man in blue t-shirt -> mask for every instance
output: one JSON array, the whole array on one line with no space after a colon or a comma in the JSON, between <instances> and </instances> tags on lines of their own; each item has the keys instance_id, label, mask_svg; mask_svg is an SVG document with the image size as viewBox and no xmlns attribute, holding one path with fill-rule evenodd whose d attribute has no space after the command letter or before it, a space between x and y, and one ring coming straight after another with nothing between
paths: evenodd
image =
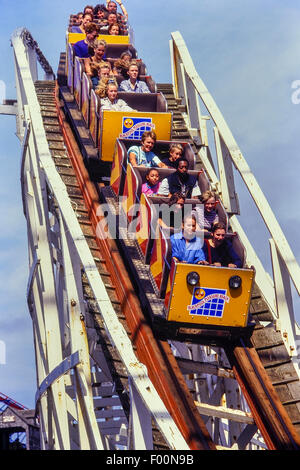
<instances>
[{"instance_id":1,"label":"man in blue t-shirt","mask_svg":"<svg viewBox=\"0 0 300 470\"><path fill-rule=\"evenodd\" d=\"M99 29L97 25L94 23L90 23L86 25L85 30L86 34L86 38L82 40L75 43L73 47L74 52L75 56L82 58L86 58L90 57L91 54L89 50L90 47L93 51L94 46L94 42L97 37L99 33Z\"/></svg>"}]
</instances>

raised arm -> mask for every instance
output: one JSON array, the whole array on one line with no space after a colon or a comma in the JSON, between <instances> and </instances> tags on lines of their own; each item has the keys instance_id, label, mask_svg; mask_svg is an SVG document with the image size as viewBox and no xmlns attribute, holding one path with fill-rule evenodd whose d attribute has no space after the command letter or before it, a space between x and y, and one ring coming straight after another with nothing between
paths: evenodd
<instances>
[{"instance_id":1,"label":"raised arm","mask_svg":"<svg viewBox=\"0 0 300 470\"><path fill-rule=\"evenodd\" d=\"M126 18L127 21L128 19L128 14L126 9L122 2L122 0L116 0L116 1L119 5L121 9L123 14Z\"/></svg>"},{"instance_id":2,"label":"raised arm","mask_svg":"<svg viewBox=\"0 0 300 470\"><path fill-rule=\"evenodd\" d=\"M121 9L123 14L126 18L126 22L128 19L128 14L126 9L122 2L122 0L113 0L117 3L118 3ZM110 0L107 0L106 3L106 7L110 2Z\"/></svg>"}]
</instances>

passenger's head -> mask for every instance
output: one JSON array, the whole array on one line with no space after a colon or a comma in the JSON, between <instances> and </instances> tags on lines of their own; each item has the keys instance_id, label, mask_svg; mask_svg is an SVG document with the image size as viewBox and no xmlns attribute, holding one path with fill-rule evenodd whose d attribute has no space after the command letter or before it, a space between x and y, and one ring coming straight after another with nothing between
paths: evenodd
<instances>
[{"instance_id":1,"label":"passenger's head","mask_svg":"<svg viewBox=\"0 0 300 470\"><path fill-rule=\"evenodd\" d=\"M76 16L77 16L77 19L79 23L81 23L83 19L83 12L78 12Z\"/></svg>"},{"instance_id":2,"label":"passenger's head","mask_svg":"<svg viewBox=\"0 0 300 470\"><path fill-rule=\"evenodd\" d=\"M107 21L109 25L115 23L117 23L117 14L115 13L109 13L107 17Z\"/></svg>"},{"instance_id":3,"label":"passenger's head","mask_svg":"<svg viewBox=\"0 0 300 470\"><path fill-rule=\"evenodd\" d=\"M105 40L96 40L94 44L95 44L94 47L95 58L96 58L98 62L101 61L105 53L107 46L107 44Z\"/></svg>"},{"instance_id":4,"label":"passenger's head","mask_svg":"<svg viewBox=\"0 0 300 470\"><path fill-rule=\"evenodd\" d=\"M118 91L118 87L116 83L112 80L109 80L106 87L106 95L109 99L112 103L113 102L117 99Z\"/></svg>"},{"instance_id":5,"label":"passenger's head","mask_svg":"<svg viewBox=\"0 0 300 470\"><path fill-rule=\"evenodd\" d=\"M155 168L149 168L146 173L145 177L147 182L148 182L150 186L154 186L158 183L159 179L159 173L157 169Z\"/></svg>"},{"instance_id":6,"label":"passenger's head","mask_svg":"<svg viewBox=\"0 0 300 470\"><path fill-rule=\"evenodd\" d=\"M139 68L137 62L131 61L128 68L128 72L127 72L129 76L132 81L136 81L138 77L139 73Z\"/></svg>"},{"instance_id":7,"label":"passenger's head","mask_svg":"<svg viewBox=\"0 0 300 470\"><path fill-rule=\"evenodd\" d=\"M223 242L225 238L226 234L226 228L224 224L222 223L218 223L214 224L211 231L212 235L213 243L214 241L215 246L220 246Z\"/></svg>"},{"instance_id":8,"label":"passenger's head","mask_svg":"<svg viewBox=\"0 0 300 470\"><path fill-rule=\"evenodd\" d=\"M113 68L113 73L116 75L122 74L123 69L127 67L126 66L121 59L117 59L114 61Z\"/></svg>"},{"instance_id":9,"label":"passenger's head","mask_svg":"<svg viewBox=\"0 0 300 470\"><path fill-rule=\"evenodd\" d=\"M117 5L114 1L110 1L109 3L108 1L107 8L107 9L109 13L112 12L116 13L117 11Z\"/></svg>"},{"instance_id":10,"label":"passenger's head","mask_svg":"<svg viewBox=\"0 0 300 470\"><path fill-rule=\"evenodd\" d=\"M217 200L215 192L210 190L208 190L199 196L199 200L204 204L204 210L207 212L211 212L214 210L215 210Z\"/></svg>"},{"instance_id":11,"label":"passenger's head","mask_svg":"<svg viewBox=\"0 0 300 470\"><path fill-rule=\"evenodd\" d=\"M85 29L88 24L92 23L93 19L93 16L89 13L85 13L84 15L83 13L82 20L82 25L84 29Z\"/></svg>"},{"instance_id":12,"label":"passenger's head","mask_svg":"<svg viewBox=\"0 0 300 470\"><path fill-rule=\"evenodd\" d=\"M89 14L93 17L94 13L94 9L93 6L89 5L85 6L85 7L83 11L84 14L88 13Z\"/></svg>"},{"instance_id":13,"label":"passenger's head","mask_svg":"<svg viewBox=\"0 0 300 470\"><path fill-rule=\"evenodd\" d=\"M189 168L189 164L188 160L182 157L181 157L176 161L178 162L177 166L177 170L179 174L183 175L187 174Z\"/></svg>"},{"instance_id":14,"label":"passenger's head","mask_svg":"<svg viewBox=\"0 0 300 470\"><path fill-rule=\"evenodd\" d=\"M196 228L196 218L194 215L190 214L186 216L185 217L182 224L183 234L184 232L184 237L190 239L194 237L195 236Z\"/></svg>"},{"instance_id":15,"label":"passenger's head","mask_svg":"<svg viewBox=\"0 0 300 470\"><path fill-rule=\"evenodd\" d=\"M94 9L94 17L96 17L98 19L104 19L107 13L107 10L103 4L98 4Z\"/></svg>"},{"instance_id":16,"label":"passenger's head","mask_svg":"<svg viewBox=\"0 0 300 470\"><path fill-rule=\"evenodd\" d=\"M183 152L183 148L181 144L179 144L175 143L170 145L169 153L170 155L169 160L174 162L178 160L181 156L182 157Z\"/></svg>"},{"instance_id":17,"label":"passenger's head","mask_svg":"<svg viewBox=\"0 0 300 470\"><path fill-rule=\"evenodd\" d=\"M173 193L170 198L168 203L169 207L174 206L175 206L175 209L181 209L184 207L185 199L186 199L184 194L180 193Z\"/></svg>"},{"instance_id":18,"label":"passenger's head","mask_svg":"<svg viewBox=\"0 0 300 470\"><path fill-rule=\"evenodd\" d=\"M97 37L99 33L99 29L97 25L94 23L88 23L85 28L86 38L88 42L94 42Z\"/></svg>"},{"instance_id":19,"label":"passenger's head","mask_svg":"<svg viewBox=\"0 0 300 470\"><path fill-rule=\"evenodd\" d=\"M156 142L156 135L154 131L145 131L142 136L141 139L142 149L146 152L147 152L151 151L154 146Z\"/></svg>"},{"instance_id":20,"label":"passenger's head","mask_svg":"<svg viewBox=\"0 0 300 470\"><path fill-rule=\"evenodd\" d=\"M120 55L120 59L127 63L129 63L131 61L132 57L132 55L130 51L128 50L129 51L125 51Z\"/></svg>"},{"instance_id":21,"label":"passenger's head","mask_svg":"<svg viewBox=\"0 0 300 470\"><path fill-rule=\"evenodd\" d=\"M111 71L111 67L110 63L106 62L101 62L98 69L98 77L101 78L109 78Z\"/></svg>"},{"instance_id":22,"label":"passenger's head","mask_svg":"<svg viewBox=\"0 0 300 470\"><path fill-rule=\"evenodd\" d=\"M108 30L108 34L113 35L120 35L120 27L118 23L113 23L109 25Z\"/></svg>"}]
</instances>

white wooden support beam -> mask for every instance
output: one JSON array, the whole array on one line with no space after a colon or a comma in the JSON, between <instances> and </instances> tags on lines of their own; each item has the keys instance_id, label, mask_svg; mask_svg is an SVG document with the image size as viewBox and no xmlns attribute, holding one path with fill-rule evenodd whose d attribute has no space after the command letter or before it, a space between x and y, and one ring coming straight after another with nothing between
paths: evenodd
<instances>
[{"instance_id":1,"label":"white wooden support beam","mask_svg":"<svg viewBox=\"0 0 300 470\"><path fill-rule=\"evenodd\" d=\"M229 410L236 410L238 411L237 416L240 410L244 418L250 418L246 423L253 423L253 420L249 412L243 411L241 391L239 386L237 385L236 381L228 380L224 380L224 394L222 400L222 404ZM231 447L234 443L243 430L243 425L245 422L241 421L238 419L232 419L228 418L228 445Z\"/></svg>"},{"instance_id":2,"label":"white wooden support beam","mask_svg":"<svg viewBox=\"0 0 300 470\"><path fill-rule=\"evenodd\" d=\"M203 403L200 403L196 401L195 404L201 415L212 416L223 419L233 420L233 421L245 424L253 424L254 422L253 418L252 418L251 414L241 410L228 408L221 406L215 406Z\"/></svg>"},{"instance_id":3,"label":"white wooden support beam","mask_svg":"<svg viewBox=\"0 0 300 470\"><path fill-rule=\"evenodd\" d=\"M176 98L178 99L182 99L184 103L182 103L185 107L186 103L185 100L185 96L183 82L181 72L181 61L175 44L173 40L172 44L171 53L171 58L173 65L173 79L174 93Z\"/></svg>"},{"instance_id":4,"label":"white wooden support beam","mask_svg":"<svg viewBox=\"0 0 300 470\"><path fill-rule=\"evenodd\" d=\"M40 177L39 166L37 162L36 145L34 133L30 132L27 151L24 155L25 162L22 167L28 179L25 179L24 196L26 207L30 260L33 265L35 259L40 260L34 271L34 277L30 281L32 296L35 300L35 311L31 311L33 320L38 323L34 325L38 360L38 387L44 379L63 359L60 347L56 344L55 339L60 333L59 323L57 317L54 272L49 243L48 208L45 181ZM45 400L40 401L41 412L44 416L42 422L47 423L45 448L70 449L70 444L68 437L68 421L64 403L65 393L63 379L59 378L52 386L51 391ZM24 107L25 112L29 109Z\"/></svg>"},{"instance_id":5,"label":"white wooden support beam","mask_svg":"<svg viewBox=\"0 0 300 470\"><path fill-rule=\"evenodd\" d=\"M237 194L235 190L235 186L232 161L223 140L220 135L218 129L214 126L214 134L216 150L219 171L220 185L219 191L220 190L222 202L227 212L233 214L239 214L239 206Z\"/></svg>"},{"instance_id":6,"label":"white wooden support beam","mask_svg":"<svg viewBox=\"0 0 300 470\"><path fill-rule=\"evenodd\" d=\"M176 90L177 86L176 86L175 67L175 57L174 42L171 40L169 40L170 57L171 65L172 82L173 86L174 95L176 96L177 94Z\"/></svg>"},{"instance_id":7,"label":"white wooden support beam","mask_svg":"<svg viewBox=\"0 0 300 470\"><path fill-rule=\"evenodd\" d=\"M296 324L294 312L290 281L290 278L285 264L283 261L273 240L269 240L270 245L275 291L278 316L276 323L277 330L280 330L282 337L285 343L290 356L299 359L295 340L296 334ZM299 363L297 368L298 373L299 375Z\"/></svg>"},{"instance_id":8,"label":"white wooden support beam","mask_svg":"<svg viewBox=\"0 0 300 470\"><path fill-rule=\"evenodd\" d=\"M28 176L28 180L33 197L25 190L25 197L27 206L26 213L32 217L27 217L27 221L29 237L31 262L36 258L40 260L33 284L32 289L36 307L33 317L38 323L34 326L35 332L35 339L38 343L36 351L41 354L38 360L38 387L44 379L63 359L60 348L57 343L57 337L60 337L60 329L57 314L57 308L55 290L55 284L49 234L48 207L46 184L38 162L38 156L48 149L45 133L41 120L40 111L26 58L25 49L21 39L17 37L13 40L20 83L23 91L22 97L23 113L29 113L24 117L24 121L31 122L33 132L30 132L27 151L24 157L28 161L23 167ZM46 399L41 401L40 405L43 416L42 420L46 425L45 431L46 435L45 448L70 449L64 381L60 378L52 384L52 388Z\"/></svg>"},{"instance_id":9,"label":"white wooden support beam","mask_svg":"<svg viewBox=\"0 0 300 470\"><path fill-rule=\"evenodd\" d=\"M18 108L16 104L12 105L4 104L0 104L0 114L7 115L17 115L18 111Z\"/></svg>"},{"instance_id":10,"label":"white wooden support beam","mask_svg":"<svg viewBox=\"0 0 300 470\"><path fill-rule=\"evenodd\" d=\"M36 406L42 396L47 390L58 378L62 376L68 372L73 368L75 368L77 364L81 362L79 351L76 352L67 357L48 374L39 386L35 396Z\"/></svg>"},{"instance_id":11,"label":"white wooden support beam","mask_svg":"<svg viewBox=\"0 0 300 470\"><path fill-rule=\"evenodd\" d=\"M104 450L104 441L101 436L94 411L93 396L91 386L91 374L90 367L89 349L84 320L84 314L81 287L81 268L78 256L74 247L74 243L66 229L65 223L60 213L60 223L62 250L64 263L64 274L69 318L71 351L79 350L81 355L81 361L75 366L75 382L77 410L78 416L77 416L81 450Z\"/></svg>"},{"instance_id":12,"label":"white wooden support beam","mask_svg":"<svg viewBox=\"0 0 300 470\"><path fill-rule=\"evenodd\" d=\"M130 408L130 419L129 436L128 450L153 450L152 424L151 419L151 415L148 408L146 407L141 398L135 387L133 380L130 377L129 381L130 399L131 410Z\"/></svg>"},{"instance_id":13,"label":"white wooden support beam","mask_svg":"<svg viewBox=\"0 0 300 470\"><path fill-rule=\"evenodd\" d=\"M25 128L25 132L24 137L22 141L21 152L21 169L20 173L21 187L22 200L23 208L23 212L26 218L26 205L24 197L25 192L24 189L24 181L26 173L24 169L25 167L26 156L28 145L29 140L29 136L31 131L30 121L28 120L26 123ZM29 117L29 113L27 110L27 114Z\"/></svg>"},{"instance_id":14,"label":"white wooden support beam","mask_svg":"<svg viewBox=\"0 0 300 470\"><path fill-rule=\"evenodd\" d=\"M209 147L205 146L201 147L198 153L199 157L202 161L205 168L205 170L211 182L212 189L219 190L220 184L219 179L211 162L211 156Z\"/></svg>"},{"instance_id":15,"label":"white wooden support beam","mask_svg":"<svg viewBox=\"0 0 300 470\"><path fill-rule=\"evenodd\" d=\"M16 130L17 130L16 134L20 141L22 141L24 134L24 106L27 105L27 102L25 93L20 72L19 64L18 64L15 51L14 52L15 79L16 87L17 102L16 125Z\"/></svg>"},{"instance_id":16,"label":"white wooden support beam","mask_svg":"<svg viewBox=\"0 0 300 470\"><path fill-rule=\"evenodd\" d=\"M275 295L274 288L274 284L271 278L264 268L262 263L256 254L254 249L242 227L239 221L237 216L234 215L230 217L230 224L234 232L237 232L240 238L241 242L245 248L246 252L246 264L248 267L255 266L255 280L260 289L265 300L275 321L277 317L277 311Z\"/></svg>"}]
</instances>

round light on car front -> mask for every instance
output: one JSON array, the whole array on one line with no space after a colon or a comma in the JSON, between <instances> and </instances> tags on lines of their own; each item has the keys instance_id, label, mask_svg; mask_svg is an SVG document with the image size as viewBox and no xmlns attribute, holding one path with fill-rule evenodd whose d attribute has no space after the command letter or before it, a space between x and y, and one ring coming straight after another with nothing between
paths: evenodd
<instances>
[{"instance_id":1,"label":"round light on car front","mask_svg":"<svg viewBox=\"0 0 300 470\"><path fill-rule=\"evenodd\" d=\"M241 277L237 275L230 277L229 282L229 287L233 289L237 289L241 287L242 281Z\"/></svg>"},{"instance_id":2,"label":"round light on car front","mask_svg":"<svg viewBox=\"0 0 300 470\"><path fill-rule=\"evenodd\" d=\"M188 273L187 278L186 277L187 283L191 286L195 286L199 284L200 277L198 273L193 271L193 272Z\"/></svg>"}]
</instances>

